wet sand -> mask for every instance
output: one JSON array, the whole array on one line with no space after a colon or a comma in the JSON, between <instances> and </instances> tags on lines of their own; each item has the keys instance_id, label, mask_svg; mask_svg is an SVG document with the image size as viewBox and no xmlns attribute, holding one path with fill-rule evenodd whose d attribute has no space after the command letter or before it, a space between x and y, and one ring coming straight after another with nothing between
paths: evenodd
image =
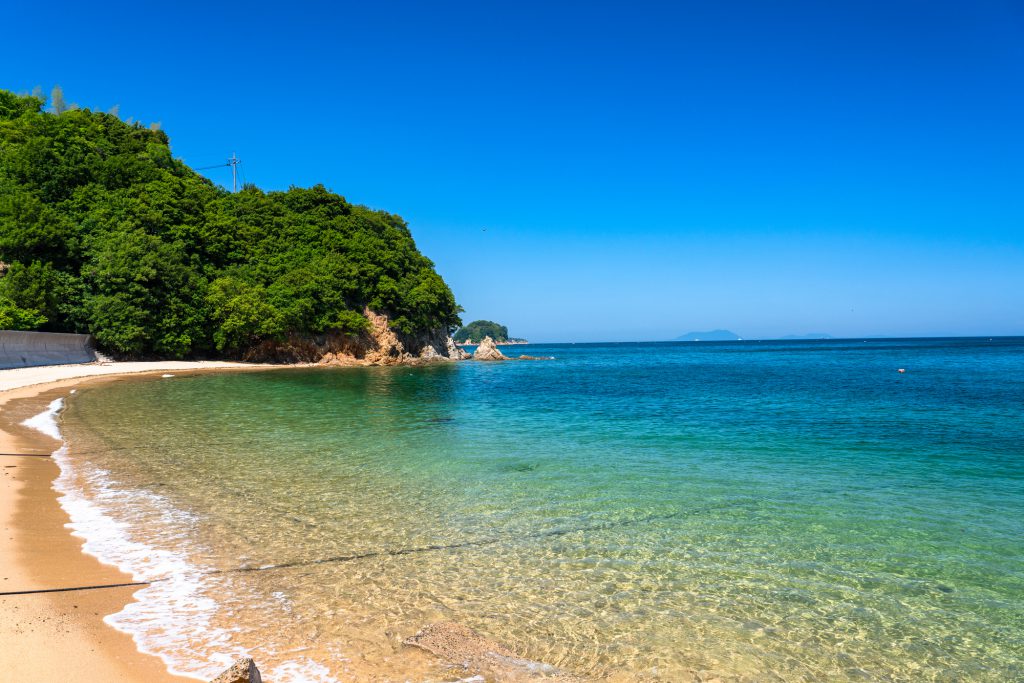
<instances>
[{"instance_id":1,"label":"wet sand","mask_svg":"<svg viewBox=\"0 0 1024 683\"><path fill-rule=\"evenodd\" d=\"M71 680L87 683L141 682L154 683L194 680L169 674L160 658L139 652L131 637L105 624L102 617L119 611L132 600L136 587L0 596L0 683ZM82 540L72 536L66 527L69 518L59 504L52 483L60 471L52 458L27 455L1 455L0 468L0 592L23 591L131 582L132 577L82 552ZM51 400L67 395L71 388L85 381L117 381L112 375L240 369L254 369L260 366L225 363L130 363L14 369L0 371L0 452L7 454L49 454L61 445L56 440L19 424L44 410Z\"/></svg>"}]
</instances>

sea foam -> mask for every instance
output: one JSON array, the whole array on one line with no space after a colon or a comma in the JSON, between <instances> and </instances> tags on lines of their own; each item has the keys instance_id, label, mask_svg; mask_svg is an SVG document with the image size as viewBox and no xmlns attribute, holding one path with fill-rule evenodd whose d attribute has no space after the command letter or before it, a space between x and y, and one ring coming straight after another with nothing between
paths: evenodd
<instances>
[{"instance_id":1,"label":"sea foam","mask_svg":"<svg viewBox=\"0 0 1024 683\"><path fill-rule=\"evenodd\" d=\"M109 472L98 467L77 466L69 455L58 421L65 399L59 398L50 403L45 411L21 423L63 443L52 455L61 472L53 483L60 504L71 520L68 525L73 535L84 540L83 552L132 576L134 582L154 582L134 593L135 601L126 605L120 612L104 617L106 623L131 636L140 651L161 657L171 674L202 680L213 678L238 658L250 654L232 642L230 630L212 625L218 606L215 600L203 594L203 585L211 568L197 566L190 562L184 552L167 549L183 547L187 530L198 522L195 516L176 508L164 497L145 491L122 490L113 485ZM116 517L114 510L145 510L147 517L158 518L170 542L158 547L133 539L130 525ZM274 668L275 680L281 683L297 683L302 681L335 682L324 667L306 657L278 665Z\"/></svg>"}]
</instances>

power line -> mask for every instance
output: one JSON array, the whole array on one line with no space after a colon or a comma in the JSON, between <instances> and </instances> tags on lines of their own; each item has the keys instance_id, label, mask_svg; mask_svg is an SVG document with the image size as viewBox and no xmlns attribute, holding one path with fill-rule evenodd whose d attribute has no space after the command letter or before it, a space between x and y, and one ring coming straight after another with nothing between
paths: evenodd
<instances>
[{"instance_id":1,"label":"power line","mask_svg":"<svg viewBox=\"0 0 1024 683\"><path fill-rule=\"evenodd\" d=\"M198 171L218 168L231 167L232 171L232 192L237 192L239 187L238 180L240 169L241 160L237 157L236 153L233 152L230 158L224 163L201 167L196 167L192 170Z\"/></svg>"},{"instance_id":2,"label":"power line","mask_svg":"<svg viewBox=\"0 0 1024 683\"><path fill-rule=\"evenodd\" d=\"M196 167L192 170L207 170L216 168L225 167L229 165L229 163L223 163L219 164L201 167Z\"/></svg>"}]
</instances>

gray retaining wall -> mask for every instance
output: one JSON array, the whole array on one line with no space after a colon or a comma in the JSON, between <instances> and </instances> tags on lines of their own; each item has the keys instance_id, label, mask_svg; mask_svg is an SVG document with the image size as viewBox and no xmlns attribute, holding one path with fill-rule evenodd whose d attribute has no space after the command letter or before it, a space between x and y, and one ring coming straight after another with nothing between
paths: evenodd
<instances>
[{"instance_id":1,"label":"gray retaining wall","mask_svg":"<svg viewBox=\"0 0 1024 683\"><path fill-rule=\"evenodd\" d=\"M89 363L96 360L95 352L91 345L89 335L4 330L0 330L0 369L52 365Z\"/></svg>"}]
</instances>

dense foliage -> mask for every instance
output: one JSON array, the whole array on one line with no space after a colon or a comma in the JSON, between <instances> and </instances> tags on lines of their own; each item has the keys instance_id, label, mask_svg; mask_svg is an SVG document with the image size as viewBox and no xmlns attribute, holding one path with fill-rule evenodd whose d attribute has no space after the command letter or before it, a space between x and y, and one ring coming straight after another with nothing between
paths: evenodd
<instances>
[{"instance_id":1,"label":"dense foliage","mask_svg":"<svg viewBox=\"0 0 1024 683\"><path fill-rule=\"evenodd\" d=\"M460 311L448 286L416 247L406 224L400 217L353 204L320 186L269 193L252 186L229 194L172 157L165 132L122 121L115 115L68 107L54 100L54 113L45 112L43 98L0 91L0 271L0 328L92 333L101 348L123 356L239 355L258 343L294 334L355 333L365 329L364 306L389 316L393 327L406 334L458 326Z\"/></svg>"},{"instance_id":2,"label":"dense foliage","mask_svg":"<svg viewBox=\"0 0 1024 683\"><path fill-rule=\"evenodd\" d=\"M483 320L479 320L469 323L461 328L452 336L457 343L476 342L482 341L485 336L490 336L495 342L504 342L509 341L507 326L503 326L491 321Z\"/></svg>"}]
</instances>

